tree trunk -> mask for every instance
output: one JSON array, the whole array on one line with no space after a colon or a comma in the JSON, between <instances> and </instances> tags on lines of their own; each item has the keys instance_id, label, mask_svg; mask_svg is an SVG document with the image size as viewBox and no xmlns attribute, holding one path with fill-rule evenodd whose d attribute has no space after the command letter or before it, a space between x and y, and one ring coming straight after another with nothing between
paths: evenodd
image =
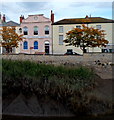
<instances>
[{"instance_id":1,"label":"tree trunk","mask_svg":"<svg viewBox=\"0 0 114 120\"><path fill-rule=\"evenodd\" d=\"M6 52L9 53L9 49L10 48L6 47Z\"/></svg>"},{"instance_id":2,"label":"tree trunk","mask_svg":"<svg viewBox=\"0 0 114 120\"><path fill-rule=\"evenodd\" d=\"M6 49L7 53L11 53L10 52L12 53L12 47L7 46Z\"/></svg>"},{"instance_id":3,"label":"tree trunk","mask_svg":"<svg viewBox=\"0 0 114 120\"><path fill-rule=\"evenodd\" d=\"M83 49L83 53L86 53L86 50L84 45L82 51Z\"/></svg>"}]
</instances>

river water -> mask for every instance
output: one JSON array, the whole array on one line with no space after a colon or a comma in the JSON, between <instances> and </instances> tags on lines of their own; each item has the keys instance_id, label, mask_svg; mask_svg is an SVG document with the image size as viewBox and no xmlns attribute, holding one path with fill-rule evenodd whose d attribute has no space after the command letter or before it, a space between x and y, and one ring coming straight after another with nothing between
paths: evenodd
<instances>
[{"instance_id":1,"label":"river water","mask_svg":"<svg viewBox=\"0 0 114 120\"><path fill-rule=\"evenodd\" d=\"M114 120L114 115L110 115L112 116L106 116L92 117L88 116L74 117L39 117L25 116L24 117L20 116L4 116L3 115L2 120Z\"/></svg>"}]
</instances>

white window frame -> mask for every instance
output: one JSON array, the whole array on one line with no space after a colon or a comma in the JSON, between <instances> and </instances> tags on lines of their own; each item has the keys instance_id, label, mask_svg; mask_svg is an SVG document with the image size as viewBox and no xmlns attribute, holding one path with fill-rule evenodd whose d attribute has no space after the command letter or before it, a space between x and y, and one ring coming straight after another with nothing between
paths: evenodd
<instances>
[{"instance_id":1,"label":"white window frame","mask_svg":"<svg viewBox=\"0 0 114 120\"><path fill-rule=\"evenodd\" d=\"M63 37L64 39L63 35L59 35L59 45L63 45ZM62 39L61 40L61 38L62 38Z\"/></svg>"},{"instance_id":2,"label":"white window frame","mask_svg":"<svg viewBox=\"0 0 114 120\"><path fill-rule=\"evenodd\" d=\"M96 25L96 29L100 29L99 30L102 28L101 25Z\"/></svg>"},{"instance_id":3,"label":"white window frame","mask_svg":"<svg viewBox=\"0 0 114 120\"><path fill-rule=\"evenodd\" d=\"M59 33L63 33L63 26L59 26Z\"/></svg>"}]
</instances>

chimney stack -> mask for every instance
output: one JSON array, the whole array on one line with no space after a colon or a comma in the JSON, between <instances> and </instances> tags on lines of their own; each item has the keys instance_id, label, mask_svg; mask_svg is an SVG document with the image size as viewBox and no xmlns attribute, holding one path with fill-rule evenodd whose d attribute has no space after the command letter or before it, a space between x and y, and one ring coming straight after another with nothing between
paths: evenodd
<instances>
[{"instance_id":1,"label":"chimney stack","mask_svg":"<svg viewBox=\"0 0 114 120\"><path fill-rule=\"evenodd\" d=\"M1 12L0 14L0 21L1 19Z\"/></svg>"},{"instance_id":2,"label":"chimney stack","mask_svg":"<svg viewBox=\"0 0 114 120\"><path fill-rule=\"evenodd\" d=\"M25 17L21 15L20 18L20 23L22 23L22 21L24 18Z\"/></svg>"},{"instance_id":3,"label":"chimney stack","mask_svg":"<svg viewBox=\"0 0 114 120\"><path fill-rule=\"evenodd\" d=\"M85 18L88 18L88 16L87 14Z\"/></svg>"},{"instance_id":4,"label":"chimney stack","mask_svg":"<svg viewBox=\"0 0 114 120\"><path fill-rule=\"evenodd\" d=\"M3 22L6 22L6 18L4 13L3 16Z\"/></svg>"},{"instance_id":5,"label":"chimney stack","mask_svg":"<svg viewBox=\"0 0 114 120\"><path fill-rule=\"evenodd\" d=\"M51 9L51 17L52 25L54 22L54 14Z\"/></svg>"},{"instance_id":6,"label":"chimney stack","mask_svg":"<svg viewBox=\"0 0 114 120\"><path fill-rule=\"evenodd\" d=\"M24 18L24 14L22 18L23 20Z\"/></svg>"}]
</instances>

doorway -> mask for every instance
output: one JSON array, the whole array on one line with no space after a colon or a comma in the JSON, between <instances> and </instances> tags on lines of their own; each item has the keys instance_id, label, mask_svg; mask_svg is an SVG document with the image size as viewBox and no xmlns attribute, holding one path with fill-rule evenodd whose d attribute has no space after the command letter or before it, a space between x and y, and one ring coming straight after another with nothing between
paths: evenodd
<instances>
[{"instance_id":1,"label":"doorway","mask_svg":"<svg viewBox=\"0 0 114 120\"><path fill-rule=\"evenodd\" d=\"M49 43L47 40L45 43L45 54L48 55L50 50Z\"/></svg>"}]
</instances>

